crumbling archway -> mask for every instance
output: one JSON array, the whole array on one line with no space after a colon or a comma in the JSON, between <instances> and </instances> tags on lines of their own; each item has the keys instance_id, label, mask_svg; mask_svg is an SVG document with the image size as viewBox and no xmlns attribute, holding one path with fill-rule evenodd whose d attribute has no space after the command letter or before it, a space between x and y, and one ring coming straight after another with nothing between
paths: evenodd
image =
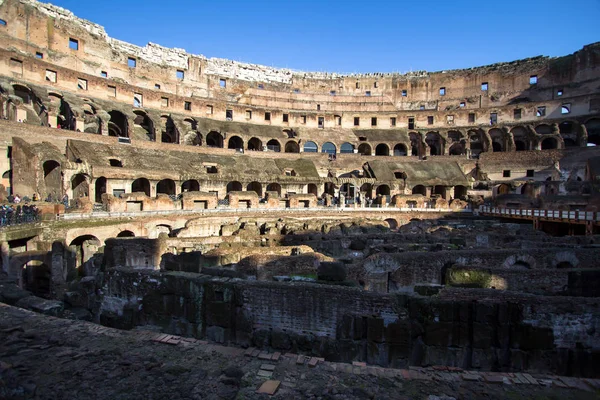
<instances>
[{"instance_id":1,"label":"crumbling archway","mask_svg":"<svg viewBox=\"0 0 600 400\"><path fill-rule=\"evenodd\" d=\"M244 144L242 139L238 136L231 136L228 141L228 148L231 149L242 149L244 148Z\"/></svg>"},{"instance_id":2,"label":"crumbling archway","mask_svg":"<svg viewBox=\"0 0 600 400\"><path fill-rule=\"evenodd\" d=\"M252 191L256 192L259 198L262 198L262 186L259 182L253 181L247 185L247 191Z\"/></svg>"},{"instance_id":3,"label":"crumbling archway","mask_svg":"<svg viewBox=\"0 0 600 400\"><path fill-rule=\"evenodd\" d=\"M44 179L44 183L46 192L45 195L52 194L56 198L62 195L62 176L61 167L60 163L54 160L48 160L43 163Z\"/></svg>"},{"instance_id":4,"label":"crumbling archway","mask_svg":"<svg viewBox=\"0 0 600 400\"><path fill-rule=\"evenodd\" d=\"M127 117L122 112L115 110L109 112L110 118L108 125L109 136L118 137L129 137L128 128L128 124Z\"/></svg>"},{"instance_id":5,"label":"crumbling archway","mask_svg":"<svg viewBox=\"0 0 600 400\"><path fill-rule=\"evenodd\" d=\"M150 183L148 179L144 178L138 178L132 182L131 191L133 193L141 192L146 194L146 196L150 197Z\"/></svg>"},{"instance_id":6,"label":"crumbling archway","mask_svg":"<svg viewBox=\"0 0 600 400\"><path fill-rule=\"evenodd\" d=\"M242 191L242 185L240 182L236 181L231 181L233 182L229 182L226 187L226 192L229 193L229 192Z\"/></svg>"},{"instance_id":7,"label":"crumbling archway","mask_svg":"<svg viewBox=\"0 0 600 400\"><path fill-rule=\"evenodd\" d=\"M76 174L71 181L71 186L73 197L73 199L83 198L89 196L89 184L88 177L83 174Z\"/></svg>"},{"instance_id":8,"label":"crumbling archway","mask_svg":"<svg viewBox=\"0 0 600 400\"><path fill-rule=\"evenodd\" d=\"M361 143L358 148L358 153L364 156L370 156L372 155L372 151L371 146L367 143Z\"/></svg>"},{"instance_id":9,"label":"crumbling archway","mask_svg":"<svg viewBox=\"0 0 600 400\"><path fill-rule=\"evenodd\" d=\"M157 195L160 194L175 195L175 182L171 179L163 179L157 183L156 190Z\"/></svg>"},{"instance_id":10,"label":"crumbling archway","mask_svg":"<svg viewBox=\"0 0 600 400\"><path fill-rule=\"evenodd\" d=\"M207 134L206 139L206 145L209 147L223 148L223 137L220 133L215 131L212 131Z\"/></svg>"},{"instance_id":11,"label":"crumbling archway","mask_svg":"<svg viewBox=\"0 0 600 400\"><path fill-rule=\"evenodd\" d=\"M288 141L285 146L285 150L284 148L285 153L299 153L300 151L298 143L294 141Z\"/></svg>"}]
</instances>

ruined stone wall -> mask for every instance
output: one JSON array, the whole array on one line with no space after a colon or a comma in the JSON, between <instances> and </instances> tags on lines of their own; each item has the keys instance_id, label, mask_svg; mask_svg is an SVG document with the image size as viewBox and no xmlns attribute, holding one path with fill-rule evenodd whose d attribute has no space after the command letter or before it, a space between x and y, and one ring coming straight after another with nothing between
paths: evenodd
<instances>
[{"instance_id":1,"label":"ruined stone wall","mask_svg":"<svg viewBox=\"0 0 600 400\"><path fill-rule=\"evenodd\" d=\"M600 341L597 315L599 305L596 299L580 299L574 304L523 295L499 296L482 300L479 292L477 298L461 299L459 293L452 292L441 299L395 295L380 295L355 289L308 284L288 284L272 282L235 282L225 279L179 273L141 273L114 269L108 273L99 318L114 325L127 326L150 324L160 325L166 332L208 338L212 340L297 352L307 352L338 361L362 360L374 364L399 367L410 365L451 365L470 369L548 372L589 376L597 376ZM583 329L595 325L595 329Z\"/></svg>"}]
</instances>

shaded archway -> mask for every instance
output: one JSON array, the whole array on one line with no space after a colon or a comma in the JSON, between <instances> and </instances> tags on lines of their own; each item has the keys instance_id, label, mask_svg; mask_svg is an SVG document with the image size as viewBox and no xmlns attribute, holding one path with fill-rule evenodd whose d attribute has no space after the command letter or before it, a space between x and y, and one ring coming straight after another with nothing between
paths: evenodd
<instances>
[{"instance_id":1,"label":"shaded archway","mask_svg":"<svg viewBox=\"0 0 600 400\"><path fill-rule=\"evenodd\" d=\"M212 131L207 134L206 139L206 144L208 147L212 147L223 148L223 137L220 133L215 131Z\"/></svg>"},{"instance_id":2,"label":"shaded archway","mask_svg":"<svg viewBox=\"0 0 600 400\"><path fill-rule=\"evenodd\" d=\"M184 182L183 182L181 186L181 191L184 192L200 191L199 181L195 180L188 180Z\"/></svg>"},{"instance_id":3,"label":"shaded archway","mask_svg":"<svg viewBox=\"0 0 600 400\"><path fill-rule=\"evenodd\" d=\"M426 187L422 185L417 185L412 188L412 193L413 195L420 194L424 196L426 196Z\"/></svg>"},{"instance_id":4,"label":"shaded archway","mask_svg":"<svg viewBox=\"0 0 600 400\"><path fill-rule=\"evenodd\" d=\"M343 154L350 154L354 153L354 145L348 142L344 142L340 147L340 153Z\"/></svg>"},{"instance_id":5,"label":"shaded archway","mask_svg":"<svg viewBox=\"0 0 600 400\"><path fill-rule=\"evenodd\" d=\"M585 125L587 132L588 136L587 143L597 145L595 146L600 146L600 118L592 118L586 122L585 121Z\"/></svg>"},{"instance_id":6,"label":"shaded archway","mask_svg":"<svg viewBox=\"0 0 600 400\"><path fill-rule=\"evenodd\" d=\"M388 196L390 196L391 191L389 186L385 184L384 184L377 186L376 193L377 195Z\"/></svg>"},{"instance_id":7,"label":"shaded archway","mask_svg":"<svg viewBox=\"0 0 600 400\"><path fill-rule=\"evenodd\" d=\"M360 192L365 194L365 198L369 198L368 199L372 198L372 192L373 188L371 183L364 183L360 188Z\"/></svg>"},{"instance_id":8,"label":"shaded archway","mask_svg":"<svg viewBox=\"0 0 600 400\"><path fill-rule=\"evenodd\" d=\"M525 142L522 140L515 140L515 147L516 151L523 151L527 150L527 146Z\"/></svg>"},{"instance_id":9,"label":"shaded archway","mask_svg":"<svg viewBox=\"0 0 600 400\"><path fill-rule=\"evenodd\" d=\"M471 157L475 158L479 158L480 153L484 151L483 140L481 136L481 133L476 131L470 131L469 142Z\"/></svg>"},{"instance_id":10,"label":"shaded archway","mask_svg":"<svg viewBox=\"0 0 600 400\"><path fill-rule=\"evenodd\" d=\"M303 151L306 153L317 153L318 151L318 147L316 143L312 141L308 141L304 144L303 149Z\"/></svg>"},{"instance_id":11,"label":"shaded archway","mask_svg":"<svg viewBox=\"0 0 600 400\"><path fill-rule=\"evenodd\" d=\"M100 203L102 202L102 195L106 193L107 189L107 179L104 177L100 177L96 179L95 184L95 202Z\"/></svg>"},{"instance_id":12,"label":"shaded archway","mask_svg":"<svg viewBox=\"0 0 600 400\"><path fill-rule=\"evenodd\" d=\"M300 151L300 149L298 143L294 141L288 141L285 146L284 152L287 153L299 153Z\"/></svg>"},{"instance_id":13,"label":"shaded archway","mask_svg":"<svg viewBox=\"0 0 600 400\"><path fill-rule=\"evenodd\" d=\"M442 155L443 153L443 142L441 136L436 132L429 132L426 136L425 141L428 146L429 146L430 150L430 155Z\"/></svg>"},{"instance_id":14,"label":"shaded archway","mask_svg":"<svg viewBox=\"0 0 600 400\"><path fill-rule=\"evenodd\" d=\"M75 267L79 271L78 275L83 277L84 273L79 268L92 257L98 250L101 245L101 241L97 237L93 235L88 234L86 235L79 236L72 240L69 245L69 249L75 254Z\"/></svg>"},{"instance_id":15,"label":"shaded archway","mask_svg":"<svg viewBox=\"0 0 600 400\"><path fill-rule=\"evenodd\" d=\"M331 142L327 142L323 144L321 150L322 153L326 153L334 155L336 154L337 150L336 146L332 143Z\"/></svg>"},{"instance_id":16,"label":"shaded archway","mask_svg":"<svg viewBox=\"0 0 600 400\"><path fill-rule=\"evenodd\" d=\"M175 182L171 179L165 179L158 182L156 188L156 193L159 194L175 195Z\"/></svg>"},{"instance_id":17,"label":"shaded archway","mask_svg":"<svg viewBox=\"0 0 600 400\"><path fill-rule=\"evenodd\" d=\"M267 142L267 149L274 152L280 152L281 150L281 146L280 144L277 140L273 139L272 139Z\"/></svg>"},{"instance_id":18,"label":"shaded archway","mask_svg":"<svg viewBox=\"0 0 600 400\"><path fill-rule=\"evenodd\" d=\"M128 128L128 124L127 117L123 113L119 111L114 110L109 112L110 118L108 125L109 136L118 137L129 137Z\"/></svg>"},{"instance_id":19,"label":"shaded archway","mask_svg":"<svg viewBox=\"0 0 600 400\"><path fill-rule=\"evenodd\" d=\"M73 197L73 199L83 198L84 197L88 197L89 193L89 183L86 176L83 174L76 174L71 181L71 186Z\"/></svg>"},{"instance_id":20,"label":"shaded archway","mask_svg":"<svg viewBox=\"0 0 600 400\"><path fill-rule=\"evenodd\" d=\"M364 156L370 156L372 155L372 151L371 146L367 143L361 143L358 148L358 153Z\"/></svg>"},{"instance_id":21,"label":"shaded archway","mask_svg":"<svg viewBox=\"0 0 600 400\"><path fill-rule=\"evenodd\" d=\"M132 182L131 192L134 193L141 192L146 194L146 196L150 197L150 183L148 179L144 178L138 178Z\"/></svg>"},{"instance_id":22,"label":"shaded archway","mask_svg":"<svg viewBox=\"0 0 600 400\"><path fill-rule=\"evenodd\" d=\"M231 149L243 149L244 147L243 140L238 136L233 136L229 138L228 143L228 148Z\"/></svg>"},{"instance_id":23,"label":"shaded archway","mask_svg":"<svg viewBox=\"0 0 600 400\"><path fill-rule=\"evenodd\" d=\"M452 144L449 149L449 154L452 155L460 155L464 154L464 146L462 143L458 142L453 144Z\"/></svg>"},{"instance_id":24,"label":"shaded archway","mask_svg":"<svg viewBox=\"0 0 600 400\"><path fill-rule=\"evenodd\" d=\"M161 142L166 143L175 143L175 144L179 143L179 132L177 128L174 123L173 119L169 116L161 116Z\"/></svg>"},{"instance_id":25,"label":"shaded archway","mask_svg":"<svg viewBox=\"0 0 600 400\"><path fill-rule=\"evenodd\" d=\"M375 155L378 156L389 156L389 151L390 153L389 147L388 145L384 143L380 143L380 144L376 146L375 151Z\"/></svg>"},{"instance_id":26,"label":"shaded archway","mask_svg":"<svg viewBox=\"0 0 600 400\"><path fill-rule=\"evenodd\" d=\"M394 146L393 152L394 156L407 156L407 154L408 154L406 145L402 144L399 143Z\"/></svg>"},{"instance_id":27,"label":"shaded archway","mask_svg":"<svg viewBox=\"0 0 600 400\"><path fill-rule=\"evenodd\" d=\"M249 140L247 145L247 149L251 151L262 151L262 141L259 139L255 137L254 137Z\"/></svg>"},{"instance_id":28,"label":"shaded archway","mask_svg":"<svg viewBox=\"0 0 600 400\"><path fill-rule=\"evenodd\" d=\"M467 198L467 189L465 186L461 185L458 185L454 187L454 199L459 199L463 200Z\"/></svg>"},{"instance_id":29,"label":"shaded archway","mask_svg":"<svg viewBox=\"0 0 600 400\"><path fill-rule=\"evenodd\" d=\"M438 195L442 197L444 199L446 199L446 187L442 185L438 185L434 186L432 191L432 195Z\"/></svg>"},{"instance_id":30,"label":"shaded archway","mask_svg":"<svg viewBox=\"0 0 600 400\"><path fill-rule=\"evenodd\" d=\"M152 121L144 111L140 110L135 110L133 111L136 116L134 120L134 132L136 133L136 137L144 136L149 141L154 141L156 140L155 136L154 125Z\"/></svg>"},{"instance_id":31,"label":"shaded archway","mask_svg":"<svg viewBox=\"0 0 600 400\"><path fill-rule=\"evenodd\" d=\"M49 160L43 163L44 179L44 183L46 192L45 195L52 194L56 199L58 196L62 196L62 181L61 164L54 160Z\"/></svg>"},{"instance_id":32,"label":"shaded archway","mask_svg":"<svg viewBox=\"0 0 600 400\"><path fill-rule=\"evenodd\" d=\"M497 195L499 195L508 194L510 191L510 186L506 184L499 184L497 188Z\"/></svg>"},{"instance_id":33,"label":"shaded archway","mask_svg":"<svg viewBox=\"0 0 600 400\"><path fill-rule=\"evenodd\" d=\"M503 131L497 128L492 128L489 132L490 137L492 141L492 151L495 152L499 152L504 151L506 150L505 139L505 135Z\"/></svg>"},{"instance_id":34,"label":"shaded archway","mask_svg":"<svg viewBox=\"0 0 600 400\"><path fill-rule=\"evenodd\" d=\"M271 183L267 185L266 191L277 192L278 195L281 196L281 185L277 183Z\"/></svg>"},{"instance_id":35,"label":"shaded archway","mask_svg":"<svg viewBox=\"0 0 600 400\"><path fill-rule=\"evenodd\" d=\"M242 191L242 185L240 182L236 181L231 181L233 182L229 182L226 187L226 192L229 193L229 192Z\"/></svg>"},{"instance_id":36,"label":"shaded archway","mask_svg":"<svg viewBox=\"0 0 600 400\"><path fill-rule=\"evenodd\" d=\"M550 137L545 139L541 142L541 150L557 149L558 147L558 141L555 139L557 138Z\"/></svg>"},{"instance_id":37,"label":"shaded archway","mask_svg":"<svg viewBox=\"0 0 600 400\"><path fill-rule=\"evenodd\" d=\"M117 236L119 238L124 238L135 237L135 235L132 231L128 230L124 230L120 232L119 233Z\"/></svg>"},{"instance_id":38,"label":"shaded archway","mask_svg":"<svg viewBox=\"0 0 600 400\"><path fill-rule=\"evenodd\" d=\"M252 191L256 192L260 199L261 197L262 199L262 186L259 182L253 181L247 185L247 191Z\"/></svg>"},{"instance_id":39,"label":"shaded archway","mask_svg":"<svg viewBox=\"0 0 600 400\"><path fill-rule=\"evenodd\" d=\"M309 184L308 183L307 192L307 193L312 194L313 194L318 197L318 189L316 184L311 184L313 183Z\"/></svg>"},{"instance_id":40,"label":"shaded archway","mask_svg":"<svg viewBox=\"0 0 600 400\"><path fill-rule=\"evenodd\" d=\"M547 124L542 124L535 127L536 134L537 133L541 135L545 135L552 134L552 126L551 126Z\"/></svg>"},{"instance_id":41,"label":"shaded archway","mask_svg":"<svg viewBox=\"0 0 600 400\"><path fill-rule=\"evenodd\" d=\"M418 156L421 154L421 150L422 139L420 134L416 132L411 132L409 134L411 149L411 156Z\"/></svg>"}]
</instances>

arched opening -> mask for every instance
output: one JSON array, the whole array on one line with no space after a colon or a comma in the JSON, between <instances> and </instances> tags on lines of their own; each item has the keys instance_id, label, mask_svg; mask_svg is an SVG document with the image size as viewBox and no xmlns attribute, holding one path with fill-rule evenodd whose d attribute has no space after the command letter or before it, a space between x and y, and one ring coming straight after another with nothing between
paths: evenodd
<instances>
[{"instance_id":1,"label":"arched opening","mask_svg":"<svg viewBox=\"0 0 600 400\"><path fill-rule=\"evenodd\" d=\"M372 197L372 184L368 183L364 183L360 188L360 192L365 194L365 198L371 199Z\"/></svg>"},{"instance_id":2,"label":"arched opening","mask_svg":"<svg viewBox=\"0 0 600 400\"><path fill-rule=\"evenodd\" d=\"M149 233L149 238L157 238L163 233L170 237L172 232L172 228L170 225L162 224L158 224L152 231L150 235Z\"/></svg>"},{"instance_id":3,"label":"arched opening","mask_svg":"<svg viewBox=\"0 0 600 400\"><path fill-rule=\"evenodd\" d=\"M483 145L483 141L479 132L475 131L471 131L470 130L471 134L469 137L469 142L471 153L471 157L475 158L479 158L480 153L484 151Z\"/></svg>"},{"instance_id":4,"label":"arched opening","mask_svg":"<svg viewBox=\"0 0 600 400\"><path fill-rule=\"evenodd\" d=\"M75 131L76 127L76 119L74 114L69 103L64 100L64 98L60 98L60 104L59 113L57 121L57 125L60 125L62 129Z\"/></svg>"},{"instance_id":5,"label":"arched opening","mask_svg":"<svg viewBox=\"0 0 600 400\"><path fill-rule=\"evenodd\" d=\"M442 185L437 185L433 187L432 195L438 195L442 197L444 199L446 199L446 187Z\"/></svg>"},{"instance_id":6,"label":"arched opening","mask_svg":"<svg viewBox=\"0 0 600 400\"><path fill-rule=\"evenodd\" d=\"M117 236L119 238L128 238L135 237L135 235L132 231L128 230L124 230L120 232L119 233Z\"/></svg>"},{"instance_id":7,"label":"arched opening","mask_svg":"<svg viewBox=\"0 0 600 400\"><path fill-rule=\"evenodd\" d=\"M144 178L139 178L135 180L134 180L132 184L131 192L136 193L140 192L146 194L146 196L150 197L150 183L148 179Z\"/></svg>"},{"instance_id":8,"label":"arched opening","mask_svg":"<svg viewBox=\"0 0 600 400\"><path fill-rule=\"evenodd\" d=\"M202 137L201 133L194 131L188 131L184 136L182 142L183 144L191 146L201 146L202 144Z\"/></svg>"},{"instance_id":9,"label":"arched opening","mask_svg":"<svg viewBox=\"0 0 600 400\"><path fill-rule=\"evenodd\" d=\"M573 133L573 122L569 121L565 121L559 124L559 130L560 134L569 134Z\"/></svg>"},{"instance_id":10,"label":"arched opening","mask_svg":"<svg viewBox=\"0 0 600 400\"><path fill-rule=\"evenodd\" d=\"M152 120L148 117L146 113L140 110L134 110L134 113L136 116L134 120L134 132L136 133L135 137L145 137L149 141L156 141L154 128Z\"/></svg>"},{"instance_id":11,"label":"arched opening","mask_svg":"<svg viewBox=\"0 0 600 400\"><path fill-rule=\"evenodd\" d=\"M183 182L181 186L181 191L184 192L200 191L199 181L195 180L188 180L184 182Z\"/></svg>"},{"instance_id":12,"label":"arched opening","mask_svg":"<svg viewBox=\"0 0 600 400\"><path fill-rule=\"evenodd\" d=\"M384 143L380 143L380 144L376 146L375 151L375 155L378 156L389 156L389 147L388 145Z\"/></svg>"},{"instance_id":13,"label":"arched opening","mask_svg":"<svg viewBox=\"0 0 600 400\"><path fill-rule=\"evenodd\" d=\"M354 145L348 142L344 142L340 147L340 153L343 154L350 154L354 153Z\"/></svg>"},{"instance_id":14,"label":"arched opening","mask_svg":"<svg viewBox=\"0 0 600 400\"><path fill-rule=\"evenodd\" d=\"M497 195L499 195L508 194L510 191L510 186L506 184L500 184L497 188Z\"/></svg>"},{"instance_id":15,"label":"arched opening","mask_svg":"<svg viewBox=\"0 0 600 400\"><path fill-rule=\"evenodd\" d=\"M262 141L259 139L255 137L252 137L248 142L247 149L251 151L262 151Z\"/></svg>"},{"instance_id":16,"label":"arched opening","mask_svg":"<svg viewBox=\"0 0 600 400\"><path fill-rule=\"evenodd\" d=\"M223 138L221 134L215 131L210 131L206 137L206 145L209 147L223 148Z\"/></svg>"},{"instance_id":17,"label":"arched opening","mask_svg":"<svg viewBox=\"0 0 600 400\"><path fill-rule=\"evenodd\" d=\"M355 184L349 183L343 183L340 188L339 193L344 195L347 201L348 200L352 200L356 197L357 193Z\"/></svg>"},{"instance_id":18,"label":"arched opening","mask_svg":"<svg viewBox=\"0 0 600 400\"><path fill-rule=\"evenodd\" d=\"M226 187L226 191L227 193L231 192L242 191L242 185L240 182L236 181L231 181L233 182L229 182Z\"/></svg>"},{"instance_id":19,"label":"arched opening","mask_svg":"<svg viewBox=\"0 0 600 400\"><path fill-rule=\"evenodd\" d=\"M591 144L598 146L600 146L600 118L593 118L584 123L588 134L588 139L587 141L588 145Z\"/></svg>"},{"instance_id":20,"label":"arched opening","mask_svg":"<svg viewBox=\"0 0 600 400\"><path fill-rule=\"evenodd\" d=\"M161 116L161 142L164 143L175 143L175 144L179 143L179 132L174 123L173 119L169 116Z\"/></svg>"},{"instance_id":21,"label":"arched opening","mask_svg":"<svg viewBox=\"0 0 600 400\"><path fill-rule=\"evenodd\" d=\"M285 153L299 153L300 151L298 143L294 141L288 141L285 146L285 150L284 148Z\"/></svg>"},{"instance_id":22,"label":"arched opening","mask_svg":"<svg viewBox=\"0 0 600 400\"><path fill-rule=\"evenodd\" d=\"M541 149L544 150L554 149L558 148L558 143L556 139L551 137L544 139L541 143Z\"/></svg>"},{"instance_id":23,"label":"arched opening","mask_svg":"<svg viewBox=\"0 0 600 400\"><path fill-rule=\"evenodd\" d=\"M129 137L128 130L128 124L127 117L123 113L119 111L114 110L109 112L110 118L108 125L109 136L118 137Z\"/></svg>"},{"instance_id":24,"label":"arched opening","mask_svg":"<svg viewBox=\"0 0 600 400\"><path fill-rule=\"evenodd\" d=\"M231 149L243 149L244 147L243 140L238 136L233 136L229 138L228 143L228 148Z\"/></svg>"},{"instance_id":25,"label":"arched opening","mask_svg":"<svg viewBox=\"0 0 600 400\"><path fill-rule=\"evenodd\" d=\"M565 138L563 140L565 147L577 147L577 143L573 139Z\"/></svg>"},{"instance_id":26,"label":"arched opening","mask_svg":"<svg viewBox=\"0 0 600 400\"><path fill-rule=\"evenodd\" d=\"M312 194L313 194L318 197L318 189L316 184L308 184L307 191L307 193Z\"/></svg>"},{"instance_id":27,"label":"arched opening","mask_svg":"<svg viewBox=\"0 0 600 400\"><path fill-rule=\"evenodd\" d=\"M45 195L52 194L55 199L62 195L62 187L61 166L57 161L53 160L49 160L43 163L44 179L45 188L46 192Z\"/></svg>"},{"instance_id":28,"label":"arched opening","mask_svg":"<svg viewBox=\"0 0 600 400\"><path fill-rule=\"evenodd\" d=\"M321 152L323 153L327 153L333 155L335 155L337 151L337 150L336 146L332 143L331 142L327 142L322 145L322 148Z\"/></svg>"},{"instance_id":29,"label":"arched opening","mask_svg":"<svg viewBox=\"0 0 600 400\"><path fill-rule=\"evenodd\" d=\"M443 153L443 144L441 136L436 132L429 132L426 136L425 141L428 146L429 146L430 150L430 155L434 156L435 155L442 155Z\"/></svg>"},{"instance_id":30,"label":"arched opening","mask_svg":"<svg viewBox=\"0 0 600 400\"><path fill-rule=\"evenodd\" d=\"M422 194L420 195L426 196L426 190L425 186L421 185L417 185L413 187L412 192L413 195Z\"/></svg>"},{"instance_id":31,"label":"arched opening","mask_svg":"<svg viewBox=\"0 0 600 400\"><path fill-rule=\"evenodd\" d=\"M260 199L261 197L262 199L262 186L259 182L253 181L247 185L247 191L252 191L256 192Z\"/></svg>"},{"instance_id":32,"label":"arched opening","mask_svg":"<svg viewBox=\"0 0 600 400\"><path fill-rule=\"evenodd\" d=\"M272 139L267 142L267 149L270 151L276 152L280 152L281 148L281 147L280 143L276 140L274 139Z\"/></svg>"},{"instance_id":33,"label":"arched opening","mask_svg":"<svg viewBox=\"0 0 600 400\"><path fill-rule=\"evenodd\" d=\"M361 143L358 148L358 153L364 156L370 156L372 155L372 151L371 146L367 143Z\"/></svg>"},{"instance_id":34,"label":"arched opening","mask_svg":"<svg viewBox=\"0 0 600 400\"><path fill-rule=\"evenodd\" d=\"M306 153L317 153L318 151L318 147L316 143L312 141L308 141L304 144L303 151Z\"/></svg>"},{"instance_id":35,"label":"arched opening","mask_svg":"<svg viewBox=\"0 0 600 400\"><path fill-rule=\"evenodd\" d=\"M173 180L169 179L165 179L158 182L156 188L156 193L159 194L175 195L175 183Z\"/></svg>"},{"instance_id":36,"label":"arched opening","mask_svg":"<svg viewBox=\"0 0 600 400\"><path fill-rule=\"evenodd\" d=\"M39 297L49 299L51 298L51 268L46 264L39 261L29 261L22 269L22 277L23 289L24 289Z\"/></svg>"},{"instance_id":37,"label":"arched opening","mask_svg":"<svg viewBox=\"0 0 600 400\"><path fill-rule=\"evenodd\" d=\"M409 133L409 134L411 149L411 156L418 156L422 153L420 151L421 145L421 135L415 132L414 132Z\"/></svg>"},{"instance_id":38,"label":"arched opening","mask_svg":"<svg viewBox=\"0 0 600 400\"><path fill-rule=\"evenodd\" d=\"M387 218L389 219L385 219L385 221L388 225L389 228L393 230L398 228L398 223L395 219L391 218Z\"/></svg>"},{"instance_id":39,"label":"arched opening","mask_svg":"<svg viewBox=\"0 0 600 400\"><path fill-rule=\"evenodd\" d=\"M277 192L278 195L281 196L281 185L277 183L271 183L267 185L266 191L271 192Z\"/></svg>"},{"instance_id":40,"label":"arched opening","mask_svg":"<svg viewBox=\"0 0 600 400\"><path fill-rule=\"evenodd\" d=\"M496 128L489 130L489 134L492 141L492 148L493 152L500 152L505 150L505 136L503 131L499 129Z\"/></svg>"},{"instance_id":41,"label":"arched opening","mask_svg":"<svg viewBox=\"0 0 600 400\"><path fill-rule=\"evenodd\" d=\"M376 194L379 195L386 196L390 196L391 190L390 192L390 188L388 185L382 184L384 185L379 185L376 190Z\"/></svg>"},{"instance_id":42,"label":"arched opening","mask_svg":"<svg viewBox=\"0 0 600 400\"><path fill-rule=\"evenodd\" d=\"M520 140L515 140L515 147L516 151L523 151L527 150L527 147L524 141Z\"/></svg>"},{"instance_id":43,"label":"arched opening","mask_svg":"<svg viewBox=\"0 0 600 400\"><path fill-rule=\"evenodd\" d=\"M71 251L75 254L75 265L78 271L79 271L78 275L83 276L85 275L80 267L92 257L98 250L101 245L100 240L96 236L90 235L83 235L76 238L70 243L69 247Z\"/></svg>"},{"instance_id":44,"label":"arched opening","mask_svg":"<svg viewBox=\"0 0 600 400\"><path fill-rule=\"evenodd\" d=\"M458 142L453 144L452 144L450 148L449 149L449 153L451 156L454 155L460 155L464 154L464 146L462 143Z\"/></svg>"},{"instance_id":45,"label":"arched opening","mask_svg":"<svg viewBox=\"0 0 600 400\"><path fill-rule=\"evenodd\" d=\"M100 203L102 202L102 195L106 193L107 191L107 179L104 177L100 177L96 179L95 184L95 202Z\"/></svg>"},{"instance_id":46,"label":"arched opening","mask_svg":"<svg viewBox=\"0 0 600 400\"><path fill-rule=\"evenodd\" d=\"M458 185L454 187L454 194L453 198L456 199L466 200L467 196L467 189L465 186L461 185Z\"/></svg>"},{"instance_id":47,"label":"arched opening","mask_svg":"<svg viewBox=\"0 0 600 400\"><path fill-rule=\"evenodd\" d=\"M82 198L84 197L88 197L89 193L89 183L86 176L83 174L76 174L72 179L71 183L71 187L74 199Z\"/></svg>"},{"instance_id":48,"label":"arched opening","mask_svg":"<svg viewBox=\"0 0 600 400\"><path fill-rule=\"evenodd\" d=\"M402 144L395 144L393 152L394 156L407 156L407 149L406 145Z\"/></svg>"},{"instance_id":49,"label":"arched opening","mask_svg":"<svg viewBox=\"0 0 600 400\"><path fill-rule=\"evenodd\" d=\"M535 189L533 185L529 183L525 183L527 184L522 185L521 190L521 194L529 197L534 198L535 196Z\"/></svg>"}]
</instances>

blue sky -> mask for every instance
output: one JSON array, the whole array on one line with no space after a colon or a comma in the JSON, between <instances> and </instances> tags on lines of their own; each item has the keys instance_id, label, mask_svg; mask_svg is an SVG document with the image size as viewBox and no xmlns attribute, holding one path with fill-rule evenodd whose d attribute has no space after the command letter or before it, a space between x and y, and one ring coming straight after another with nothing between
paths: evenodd
<instances>
[{"instance_id":1,"label":"blue sky","mask_svg":"<svg viewBox=\"0 0 600 400\"><path fill-rule=\"evenodd\" d=\"M322 71L348 73L359 72L404 72L412 70L440 71L445 69L464 68L540 55L557 56L569 54L585 45L600 40L600 0L566 0L438 1L431 2L392 0L383 1L329 0L232 0L228 1L182 0L103 0L52 0L53 4L69 9L78 16L104 26L108 34L112 37L142 46L149 42L186 49L190 53L305 71Z\"/></svg>"}]
</instances>

